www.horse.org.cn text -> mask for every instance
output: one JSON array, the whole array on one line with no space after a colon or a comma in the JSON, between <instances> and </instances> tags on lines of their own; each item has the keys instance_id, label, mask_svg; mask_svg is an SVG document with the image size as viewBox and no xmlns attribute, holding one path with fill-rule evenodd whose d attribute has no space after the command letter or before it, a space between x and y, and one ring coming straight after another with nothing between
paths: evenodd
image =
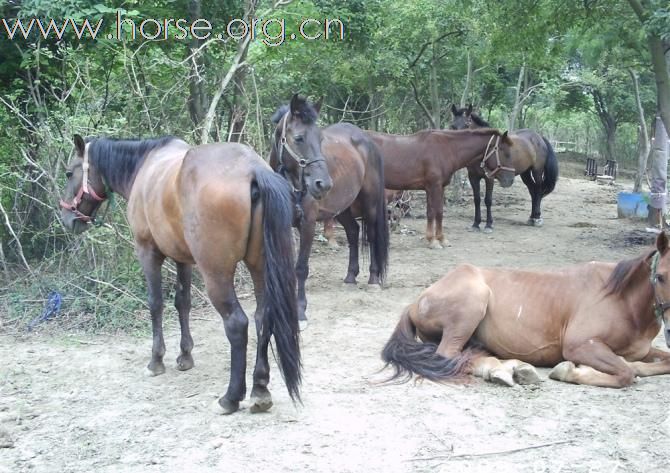
<instances>
[{"instance_id":1,"label":"www.horse.org.cn text","mask_svg":"<svg viewBox=\"0 0 670 473\"><path fill-rule=\"evenodd\" d=\"M340 41L345 39L345 24L339 19L324 19L304 18L288 26L284 18L273 18L233 19L222 25L216 25L208 19L201 18L191 21L181 18L147 18L125 17L118 10L112 22L102 18L95 20L86 19L76 20L72 18L58 19L48 18L0 19L0 34L13 41L43 39L53 39L60 40L71 34L79 40L91 40L102 39L124 41L147 41L186 40L190 39L205 40L241 41L246 39L259 41L266 46L279 46L288 41L298 40L317 41ZM286 27L291 27L290 33Z\"/></svg>"}]
</instances>

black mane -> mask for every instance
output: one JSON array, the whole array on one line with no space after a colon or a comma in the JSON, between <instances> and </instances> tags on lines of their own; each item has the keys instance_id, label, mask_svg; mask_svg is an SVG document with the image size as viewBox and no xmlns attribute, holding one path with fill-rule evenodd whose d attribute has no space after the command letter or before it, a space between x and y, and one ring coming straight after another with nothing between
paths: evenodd
<instances>
[{"instance_id":1,"label":"black mane","mask_svg":"<svg viewBox=\"0 0 670 473\"><path fill-rule=\"evenodd\" d=\"M471 113L470 117L475 124L481 127L491 128L489 127L491 127L489 123L482 119L479 115L475 113Z\"/></svg>"},{"instance_id":2,"label":"black mane","mask_svg":"<svg viewBox=\"0 0 670 473\"><path fill-rule=\"evenodd\" d=\"M89 140L88 153L91 164L100 172L109 187L115 190L124 189L133 178L150 152L166 145L177 138L172 136L159 137L161 138L138 140L125 140L106 138L96 138Z\"/></svg>"}]
</instances>

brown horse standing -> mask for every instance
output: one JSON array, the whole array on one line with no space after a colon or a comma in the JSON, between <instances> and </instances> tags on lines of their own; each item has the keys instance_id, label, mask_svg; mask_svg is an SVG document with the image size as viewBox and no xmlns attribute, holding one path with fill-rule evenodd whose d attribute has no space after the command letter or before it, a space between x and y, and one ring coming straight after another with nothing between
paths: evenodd
<instances>
[{"instance_id":1,"label":"brown horse standing","mask_svg":"<svg viewBox=\"0 0 670 473\"><path fill-rule=\"evenodd\" d=\"M544 197L553 191L558 177L558 162L552 147L544 137L530 129L521 129L510 134L510 138L518 144L517 151L513 156L512 161L517 174L520 174L530 193L532 205L531 214L527 223L533 226L540 226L544 223L541 214L541 202ZM471 164L468 168L468 176L473 192L473 198L475 206L475 215L472 227L475 231L480 229L481 213L480 180L485 179L485 203L487 211L487 218L484 232L488 233L493 231L493 221L491 209L492 203L493 182L479 166ZM472 105L466 108L457 109L452 103L451 111L453 117L450 128L455 130L487 128L491 126L472 111Z\"/></svg>"},{"instance_id":2,"label":"brown horse standing","mask_svg":"<svg viewBox=\"0 0 670 473\"><path fill-rule=\"evenodd\" d=\"M380 149L384 162L385 185L388 189L401 190L426 190L427 222L426 238L432 248L441 248L444 241L442 225L444 192L444 186L449 183L454 172L469 165L486 167L492 176L498 179L504 188L512 184L515 175L510 163L511 142L506 134L494 129L455 132L451 131L426 130L410 135L396 135L370 131L367 132Z\"/></svg>"},{"instance_id":3,"label":"brown horse standing","mask_svg":"<svg viewBox=\"0 0 670 473\"><path fill-rule=\"evenodd\" d=\"M288 106L283 106L273 114L273 120L277 125L270 160L270 165L284 175L293 185L298 207L300 238L300 246L296 269L298 280L298 303L300 320L306 321L305 312L306 308L305 281L309 273L308 262L315 231L316 222L331 218L337 219L344 227L349 245L349 263L345 283L355 284L359 272L358 251L360 226L353 215L362 215L363 243L370 246L370 272L368 284L382 284L385 277L388 261L389 236L384 191L384 178L382 160L377 148L362 130L348 123L340 123L321 129L316 125L320 104L313 105L295 95ZM317 161L326 162L329 179L327 192L314 193L311 188L302 181L310 169L310 163Z\"/></svg>"},{"instance_id":4,"label":"brown horse standing","mask_svg":"<svg viewBox=\"0 0 670 473\"><path fill-rule=\"evenodd\" d=\"M193 346L189 325L192 265L197 264L203 276L209 298L223 319L226 334L231 346L231 375L227 392L218 402L221 411L227 414L236 411L246 394L246 356L248 320L235 295L234 278L237 262L244 261L252 276L257 304L255 315L258 344L250 411L259 412L270 408L268 348L270 337L274 335L281 368L290 396L299 400L300 366L299 339L291 227L293 212L290 188L252 149L240 144L215 144L193 147L178 139L169 137L154 140L132 141L96 139L87 143L79 136L75 136L76 157L66 169L67 185L61 205L63 222L68 229L79 233L87 229L101 202L114 191L128 200L128 219L134 236L136 251L146 277L153 332L152 358L147 368L152 376L166 372L163 360L165 349L162 326L163 302L161 287L161 267L166 257L176 261L178 283L175 298L181 329L181 353L177 360L178 370L189 370L194 364L191 353Z\"/></svg>"},{"instance_id":5,"label":"brown horse standing","mask_svg":"<svg viewBox=\"0 0 670 473\"><path fill-rule=\"evenodd\" d=\"M553 272L542 272L496 269L483 269L469 265L460 265L421 293L417 301L405 309L400 321L382 353L383 360L395 368L395 377L414 374L436 381L442 381L468 373L505 385L531 383L539 379L532 365L555 366L549 376L559 381L608 387L622 387L632 385L635 376L649 376L670 373L670 353L652 348L651 343L664 323L666 344L670 347L670 325L667 311L670 307L670 255L667 236L663 233L657 237L656 249L636 258L615 264L592 262ZM481 348L495 356L481 355Z\"/></svg>"}]
</instances>

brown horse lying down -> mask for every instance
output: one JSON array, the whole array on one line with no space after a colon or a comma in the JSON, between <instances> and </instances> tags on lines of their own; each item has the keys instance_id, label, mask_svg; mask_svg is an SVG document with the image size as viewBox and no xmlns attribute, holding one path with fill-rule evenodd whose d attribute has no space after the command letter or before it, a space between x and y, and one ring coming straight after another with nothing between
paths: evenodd
<instances>
[{"instance_id":1,"label":"brown horse lying down","mask_svg":"<svg viewBox=\"0 0 670 473\"><path fill-rule=\"evenodd\" d=\"M670 263L668 238L662 232L656 240L656 249L636 258L617 263L591 262L552 272L543 272L501 269L483 269L468 264L460 265L424 291L415 302L406 308L393 334L383 350L381 359L395 368L394 379L404 375L409 379L413 373L434 381L443 381L470 374L505 385L536 383L540 379L532 366L555 366L548 376L552 379L574 383L617 388L631 385L637 376L670 374L670 353L650 346L664 321L666 343L670 348L670 325L666 314L670 304Z\"/></svg>"}]
</instances>

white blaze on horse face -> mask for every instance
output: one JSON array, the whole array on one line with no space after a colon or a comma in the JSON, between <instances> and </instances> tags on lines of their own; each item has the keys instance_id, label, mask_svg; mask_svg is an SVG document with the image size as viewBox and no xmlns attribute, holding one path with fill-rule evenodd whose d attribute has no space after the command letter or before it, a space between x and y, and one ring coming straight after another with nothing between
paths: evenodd
<instances>
[{"instance_id":1,"label":"white blaze on horse face","mask_svg":"<svg viewBox=\"0 0 670 473\"><path fill-rule=\"evenodd\" d=\"M520 318L522 313L523 307L524 306L519 306L518 312L516 318L517 322Z\"/></svg>"}]
</instances>

